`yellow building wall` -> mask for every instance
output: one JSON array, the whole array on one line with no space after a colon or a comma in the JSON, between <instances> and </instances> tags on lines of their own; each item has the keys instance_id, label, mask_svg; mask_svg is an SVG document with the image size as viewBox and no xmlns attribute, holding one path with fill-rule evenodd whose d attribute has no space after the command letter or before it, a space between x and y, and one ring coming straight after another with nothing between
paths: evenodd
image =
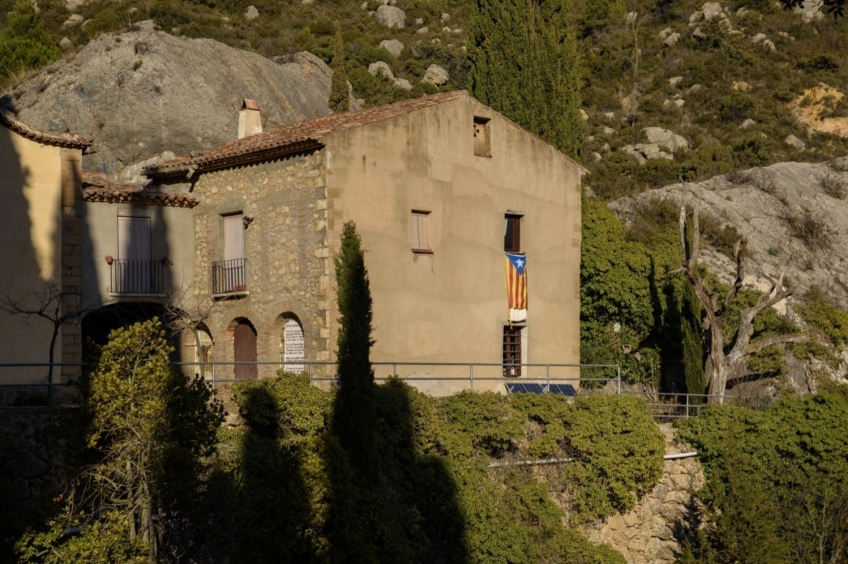
<instances>
[{"instance_id":1,"label":"yellow building wall","mask_svg":"<svg viewBox=\"0 0 848 564\"><path fill-rule=\"evenodd\" d=\"M521 245L527 256L529 297L525 362L533 364L579 364L579 278L581 233L580 176L582 169L558 151L470 98L463 98L381 122L330 134L324 138L328 193L328 226L331 251L337 250L344 221L354 220L362 237L374 304L374 361L490 363L495 366L475 368L475 389L503 389L503 383L483 377L501 378L503 327L508 317L503 246L505 213L510 210L523 212ZM411 209L429 211L430 255L411 252L408 230ZM491 158L474 155L473 117L490 118ZM468 377L469 368L437 366L397 367L398 374ZM469 381L420 382L415 385L435 395L469 387ZM551 376L578 378L577 370L550 368ZM524 377L545 377L546 367L525 368ZM335 339L338 312L330 312L332 343ZM377 366L377 377L392 373L393 367Z\"/></svg>"},{"instance_id":2,"label":"yellow building wall","mask_svg":"<svg viewBox=\"0 0 848 564\"><path fill-rule=\"evenodd\" d=\"M43 292L50 283L61 285L61 213L62 149L34 142L0 125L0 193L4 199L0 210L0 232L2 236L0 247L0 300L20 302L30 307L38 302L36 293ZM0 363L49 363L49 345L52 333L52 323L33 316L29 318L0 311ZM41 381L46 381L47 369L0 368L0 384ZM55 348L55 362L62 362L61 338Z\"/></svg>"}]
</instances>

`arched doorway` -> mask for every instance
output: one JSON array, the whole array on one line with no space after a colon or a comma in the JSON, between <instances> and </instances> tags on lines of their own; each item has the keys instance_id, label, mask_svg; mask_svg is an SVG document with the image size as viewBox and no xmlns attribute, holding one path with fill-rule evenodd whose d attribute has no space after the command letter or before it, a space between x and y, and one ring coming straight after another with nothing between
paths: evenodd
<instances>
[{"instance_id":1,"label":"arched doorway","mask_svg":"<svg viewBox=\"0 0 848 564\"><path fill-rule=\"evenodd\" d=\"M300 374L304 372L304 366L302 361L305 359L305 343L303 329L297 317L288 313L283 316L284 318L281 330L280 343L280 354L284 371L291 373Z\"/></svg>"},{"instance_id":2,"label":"arched doorway","mask_svg":"<svg viewBox=\"0 0 848 564\"><path fill-rule=\"evenodd\" d=\"M255 329L247 319L238 320L233 332L234 350L234 360L236 363L247 362L255 363L257 360L257 334ZM236 380L251 379L256 379L258 375L257 364L236 364L234 370L234 376Z\"/></svg>"}]
</instances>

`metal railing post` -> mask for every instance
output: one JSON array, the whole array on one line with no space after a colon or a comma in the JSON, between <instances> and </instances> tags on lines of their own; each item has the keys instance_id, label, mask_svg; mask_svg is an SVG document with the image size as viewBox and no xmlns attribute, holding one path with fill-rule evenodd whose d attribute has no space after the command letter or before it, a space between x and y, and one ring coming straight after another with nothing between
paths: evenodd
<instances>
[{"instance_id":1,"label":"metal railing post","mask_svg":"<svg viewBox=\"0 0 848 564\"><path fill-rule=\"evenodd\" d=\"M470 389L474 391L474 375L473 364L471 363L469 364L470 376L469 374L470 382Z\"/></svg>"},{"instance_id":2,"label":"metal railing post","mask_svg":"<svg viewBox=\"0 0 848 564\"><path fill-rule=\"evenodd\" d=\"M395 379L397 376L397 363L393 362L392 365L392 375Z\"/></svg>"},{"instance_id":3,"label":"metal railing post","mask_svg":"<svg viewBox=\"0 0 848 564\"><path fill-rule=\"evenodd\" d=\"M545 393L549 393L550 389L550 365L546 364L545 366L546 370L546 389Z\"/></svg>"},{"instance_id":4,"label":"metal railing post","mask_svg":"<svg viewBox=\"0 0 848 564\"><path fill-rule=\"evenodd\" d=\"M686 417L688 420L689 416L689 398L690 396L687 392L686 397Z\"/></svg>"},{"instance_id":5,"label":"metal railing post","mask_svg":"<svg viewBox=\"0 0 848 564\"><path fill-rule=\"evenodd\" d=\"M621 393L621 370L620 365L616 365L617 373L617 394L620 395Z\"/></svg>"}]
</instances>

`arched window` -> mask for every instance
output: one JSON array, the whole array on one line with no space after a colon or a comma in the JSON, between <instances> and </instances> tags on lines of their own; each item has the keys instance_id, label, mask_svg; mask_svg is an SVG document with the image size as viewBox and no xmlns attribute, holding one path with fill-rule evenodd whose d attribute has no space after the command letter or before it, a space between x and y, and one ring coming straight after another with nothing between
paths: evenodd
<instances>
[{"instance_id":1,"label":"arched window","mask_svg":"<svg viewBox=\"0 0 848 564\"><path fill-rule=\"evenodd\" d=\"M303 330L299 321L296 316L290 314L286 314L281 328L280 349L281 362L283 363L283 369L287 372L301 374L304 370L304 366L302 362L305 358L305 343Z\"/></svg>"},{"instance_id":2,"label":"arched window","mask_svg":"<svg viewBox=\"0 0 848 564\"><path fill-rule=\"evenodd\" d=\"M258 376L257 363L257 334L255 329L248 319L238 319L233 330L234 356L235 363L249 362L255 364L236 364L234 370L234 378L237 380L248 379L256 379Z\"/></svg>"}]
</instances>

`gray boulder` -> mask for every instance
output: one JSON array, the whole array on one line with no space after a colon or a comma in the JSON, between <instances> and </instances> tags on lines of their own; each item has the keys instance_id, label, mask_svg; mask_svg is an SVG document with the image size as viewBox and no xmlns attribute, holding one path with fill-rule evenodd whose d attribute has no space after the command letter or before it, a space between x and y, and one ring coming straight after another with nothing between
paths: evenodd
<instances>
[{"instance_id":1,"label":"gray boulder","mask_svg":"<svg viewBox=\"0 0 848 564\"><path fill-rule=\"evenodd\" d=\"M659 32L658 36L660 40L664 41L667 37L673 33L673 32L672 28L668 27Z\"/></svg>"},{"instance_id":2,"label":"gray boulder","mask_svg":"<svg viewBox=\"0 0 848 564\"><path fill-rule=\"evenodd\" d=\"M143 20L133 24L133 30L138 31L152 32L155 31L156 25L153 20Z\"/></svg>"},{"instance_id":3,"label":"gray boulder","mask_svg":"<svg viewBox=\"0 0 848 564\"><path fill-rule=\"evenodd\" d=\"M410 82L406 79L396 78L393 84L394 88L406 91L412 91L413 87Z\"/></svg>"},{"instance_id":4,"label":"gray boulder","mask_svg":"<svg viewBox=\"0 0 848 564\"><path fill-rule=\"evenodd\" d=\"M683 77L681 76L678 76L668 79L668 84L673 87L678 87L683 80Z\"/></svg>"},{"instance_id":5,"label":"gray boulder","mask_svg":"<svg viewBox=\"0 0 848 564\"><path fill-rule=\"evenodd\" d=\"M71 48L72 44L71 40L67 37L63 37L60 41L58 46L64 50Z\"/></svg>"},{"instance_id":6,"label":"gray boulder","mask_svg":"<svg viewBox=\"0 0 848 564\"><path fill-rule=\"evenodd\" d=\"M78 25L84 22L85 18L81 15L77 14L72 14L64 23L63 21L62 27L73 27Z\"/></svg>"},{"instance_id":7,"label":"gray boulder","mask_svg":"<svg viewBox=\"0 0 848 564\"><path fill-rule=\"evenodd\" d=\"M425 34L429 32L429 29L425 26L420 28L414 33L418 34L422 34L421 35Z\"/></svg>"},{"instance_id":8,"label":"gray boulder","mask_svg":"<svg viewBox=\"0 0 848 564\"><path fill-rule=\"evenodd\" d=\"M373 76L377 77L383 75L390 80L394 80L394 76L392 71L388 64L382 61L378 61L369 65L368 72Z\"/></svg>"},{"instance_id":9,"label":"gray boulder","mask_svg":"<svg viewBox=\"0 0 848 564\"><path fill-rule=\"evenodd\" d=\"M649 127L642 130L642 131L649 143L655 144L667 148L673 153L679 150L687 150L689 147L689 142L683 137L674 133L674 132L657 127Z\"/></svg>"},{"instance_id":10,"label":"gray boulder","mask_svg":"<svg viewBox=\"0 0 848 564\"><path fill-rule=\"evenodd\" d=\"M701 9L703 16L703 21L709 21L717 17L721 18L725 17L721 4L717 2L708 2L703 5Z\"/></svg>"},{"instance_id":11,"label":"gray boulder","mask_svg":"<svg viewBox=\"0 0 848 564\"><path fill-rule=\"evenodd\" d=\"M178 154L204 149L235 140L237 136L238 111L244 97L258 100L266 130L283 124L331 113L327 106L332 72L321 60L309 53L295 55L293 62L277 64L255 53L238 50L209 39L181 39L165 33L139 31L116 36L105 34L93 40L70 62L61 61L53 64L17 87L14 94L5 94L0 101L17 113L21 120L37 128L49 131L71 131L95 142L91 152L84 156L84 168L110 173L137 161L168 150Z\"/></svg>"},{"instance_id":12,"label":"gray boulder","mask_svg":"<svg viewBox=\"0 0 848 564\"><path fill-rule=\"evenodd\" d=\"M794 135L790 135L785 138L784 143L792 147L797 150L802 150L806 147L805 143Z\"/></svg>"},{"instance_id":13,"label":"gray boulder","mask_svg":"<svg viewBox=\"0 0 848 564\"><path fill-rule=\"evenodd\" d=\"M682 36L679 33L675 32L668 35L662 43L666 46L671 47L677 44Z\"/></svg>"},{"instance_id":14,"label":"gray boulder","mask_svg":"<svg viewBox=\"0 0 848 564\"><path fill-rule=\"evenodd\" d=\"M642 153L635 149L634 145L626 145L623 149L626 153L637 165L641 166L645 164L647 160L642 154Z\"/></svg>"},{"instance_id":15,"label":"gray boulder","mask_svg":"<svg viewBox=\"0 0 848 564\"><path fill-rule=\"evenodd\" d=\"M406 15L402 10L394 6L382 5L376 9L376 17L379 23L390 28L401 28L405 27L405 21Z\"/></svg>"},{"instance_id":16,"label":"gray boulder","mask_svg":"<svg viewBox=\"0 0 848 564\"><path fill-rule=\"evenodd\" d=\"M246 20L251 20L255 19L259 17L259 11L255 6L251 5L245 10L244 16Z\"/></svg>"},{"instance_id":17,"label":"gray boulder","mask_svg":"<svg viewBox=\"0 0 848 564\"><path fill-rule=\"evenodd\" d=\"M753 119L747 118L740 124L739 128L744 130L756 125L756 123Z\"/></svg>"},{"instance_id":18,"label":"gray boulder","mask_svg":"<svg viewBox=\"0 0 848 564\"><path fill-rule=\"evenodd\" d=\"M447 83L449 79L449 74L445 69L440 66L435 64L431 64L426 71L424 77L422 78L422 82L431 84L438 87Z\"/></svg>"},{"instance_id":19,"label":"gray boulder","mask_svg":"<svg viewBox=\"0 0 848 564\"><path fill-rule=\"evenodd\" d=\"M693 37L700 40L706 39L707 37L706 33L704 33L700 27L697 27L693 32Z\"/></svg>"},{"instance_id":20,"label":"gray boulder","mask_svg":"<svg viewBox=\"0 0 848 564\"><path fill-rule=\"evenodd\" d=\"M396 39L390 40L384 40L380 42L379 46L389 52L392 56L396 57L400 56L404 49L404 44L400 41Z\"/></svg>"}]
</instances>

